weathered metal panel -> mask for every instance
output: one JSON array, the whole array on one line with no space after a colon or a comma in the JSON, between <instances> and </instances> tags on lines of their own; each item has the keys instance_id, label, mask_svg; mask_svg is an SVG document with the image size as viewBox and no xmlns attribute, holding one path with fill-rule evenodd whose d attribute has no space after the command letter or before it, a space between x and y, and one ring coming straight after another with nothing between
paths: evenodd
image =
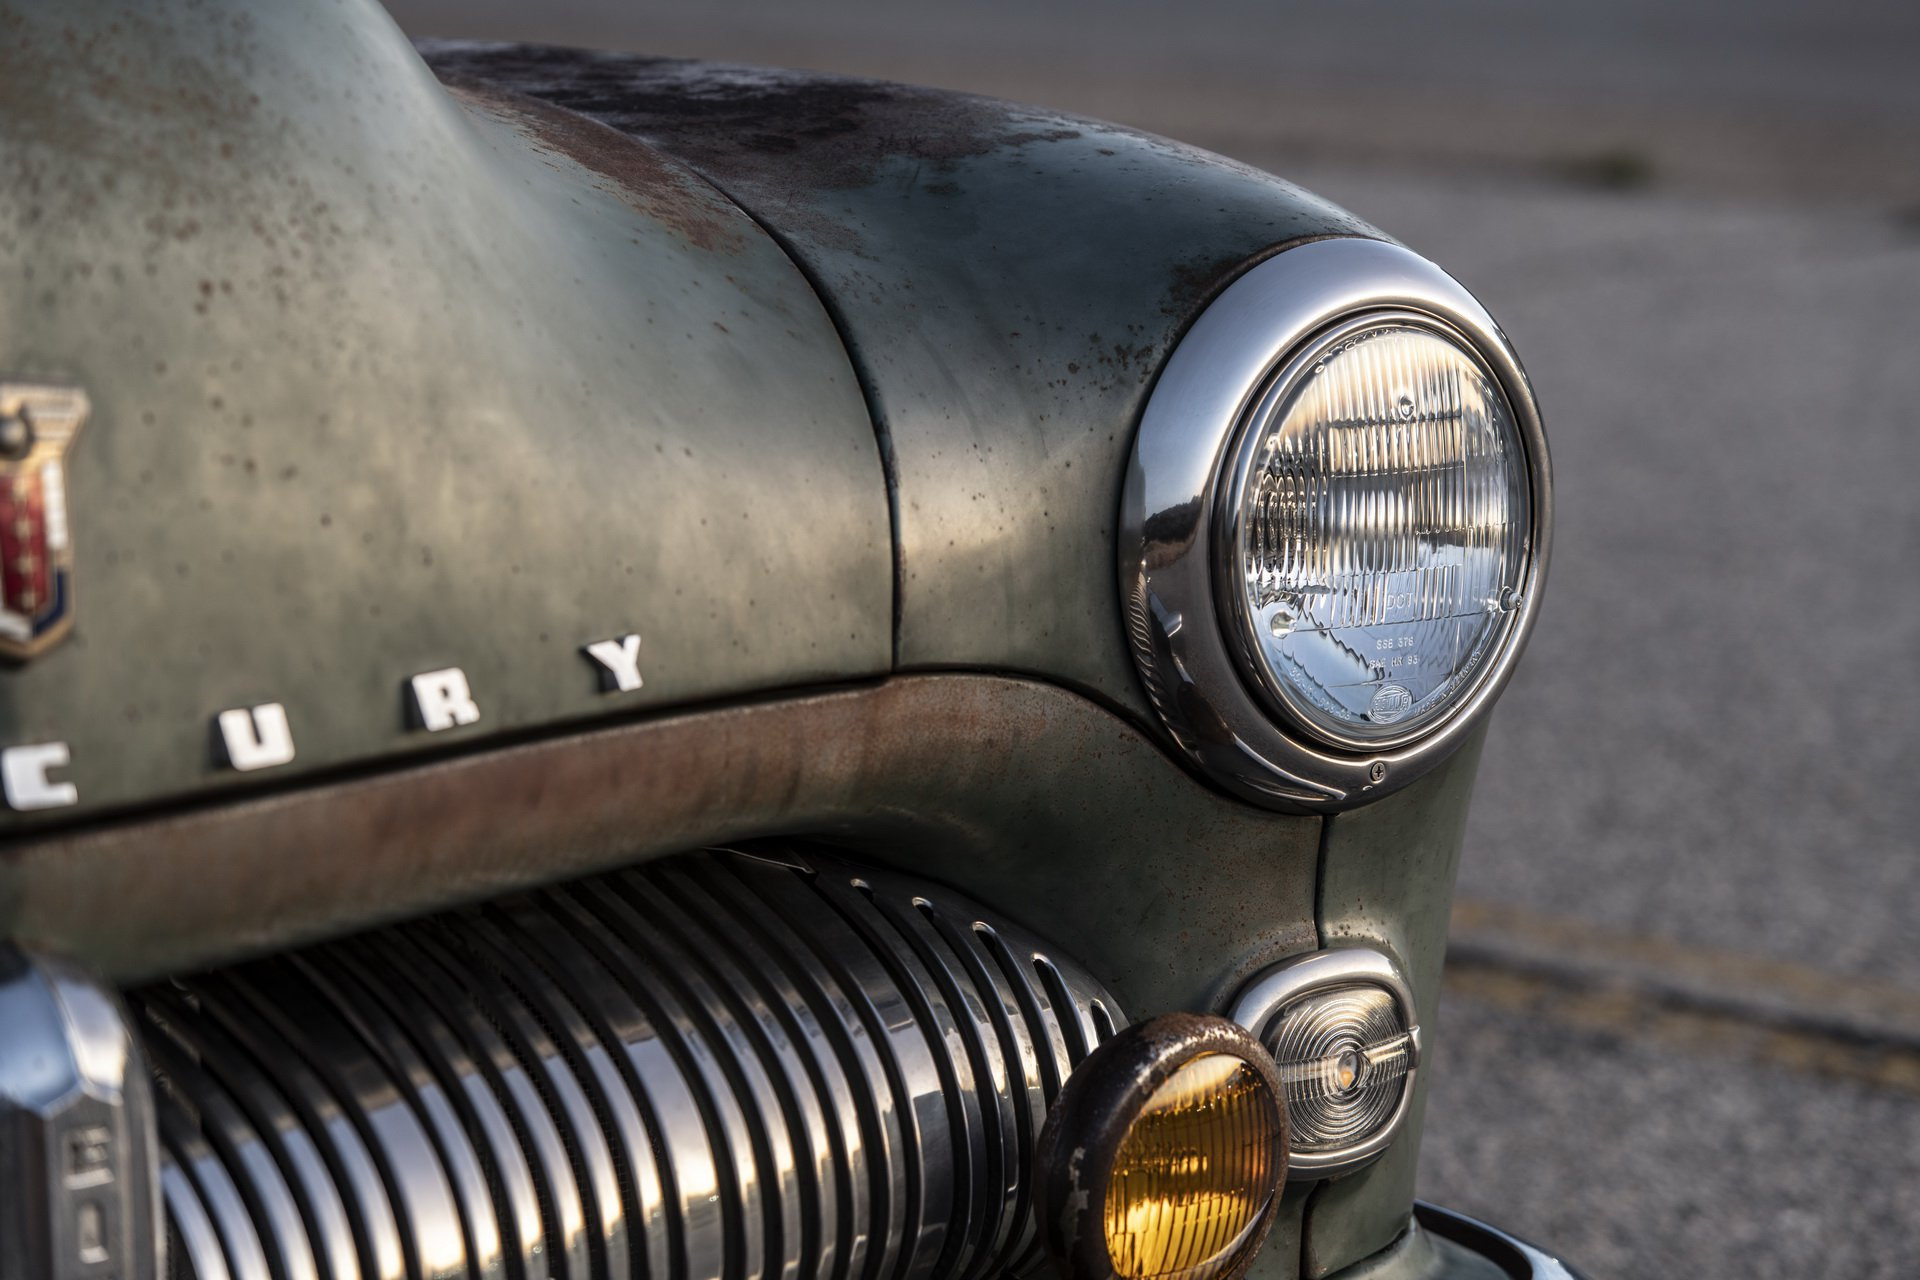
<instances>
[{"instance_id":1,"label":"weathered metal panel","mask_svg":"<svg viewBox=\"0 0 1920 1280\"><path fill-rule=\"evenodd\" d=\"M325 5L81 2L8 5L0 24L0 378L79 387L93 413L67 455L77 626L67 643L0 677L0 745L66 742L79 806L0 815L0 828L291 776L549 723L885 671L891 660L892 561L883 468L855 376L818 297L779 247L707 183L654 150L542 105L444 89L371 0ZM285 705L297 754L293 763L242 775L223 768L209 742L216 713L270 702ZM468 678L481 719L443 734L409 729L403 686L413 674L459 666ZM639 632L643 688L606 696L581 644Z\"/></svg>"},{"instance_id":2,"label":"weathered metal panel","mask_svg":"<svg viewBox=\"0 0 1920 1280\"><path fill-rule=\"evenodd\" d=\"M0 936L31 938L117 980L147 979L708 844L806 832L859 850L859 857L955 884L1033 928L1091 969L1133 1015L1220 1007L1252 971L1314 947L1313 911L1319 820L1276 815L1222 799L1193 780L1137 729L1086 699L1044 684L987 675L905 675L873 686L657 717L257 798L19 842L0 853Z\"/></svg>"},{"instance_id":3,"label":"weathered metal panel","mask_svg":"<svg viewBox=\"0 0 1920 1280\"><path fill-rule=\"evenodd\" d=\"M1445 1041L1434 1033L1451 902L1472 786L1487 731L1483 724L1437 771L1375 804L1329 818L1322 859L1318 916L1322 941L1328 946L1363 944L1381 948L1397 960L1413 988L1428 1061L1444 1071ZM1385 1248L1408 1229L1430 1069L1423 1069L1415 1079L1415 1093L1401 1134L1375 1164L1317 1190L1307 1205L1302 1276L1325 1277Z\"/></svg>"},{"instance_id":4,"label":"weathered metal panel","mask_svg":"<svg viewBox=\"0 0 1920 1280\"><path fill-rule=\"evenodd\" d=\"M1476 740L1428 780L1333 823L1261 813L1210 791L1107 705L1147 722L1115 596L1114 518L1132 431L1158 365L1208 297L1262 253L1306 238L1377 233L1282 181L1154 137L1043 111L891 85L526 48L435 48L449 96L371 6L247 8L222 4L8 9L0 31L0 376L83 387L94 409L69 465L79 623L67 644L0 678L0 746L59 739L72 747L77 817L241 783L209 748L215 714L272 700L287 706L299 755L251 784L378 762L393 767L82 830L26 833L0 856L0 935L38 938L119 977L151 975L714 841L808 832L942 880L1028 920L1108 982L1130 1012L1219 1007L1257 967L1313 947L1321 934L1381 944L1409 969L1429 1021ZM1322 1273L1385 1246L1407 1225L1419 1103L1404 1141L1366 1172L1285 1204L1260 1274ZM1051 683L940 675L594 727L438 761L400 758L422 747L772 688L880 675L892 667L1027 671ZM457 665L470 679L483 719L442 735L408 728L402 689L409 675ZM643 635L643 688L609 697L578 646L634 631ZM628 138L510 94L516 88L617 126Z\"/></svg>"},{"instance_id":5,"label":"weathered metal panel","mask_svg":"<svg viewBox=\"0 0 1920 1280\"><path fill-rule=\"evenodd\" d=\"M1115 515L1132 433L1156 369L1203 303L1252 259L1283 243L1332 235L1379 235L1360 221L1281 180L1211 154L1117 126L966 95L825 76L523 46L430 44L425 51L440 72L503 84L595 117L689 161L776 233L819 286L844 330L890 454L899 547L899 660L902 668L968 666L1033 672L1088 690L1143 717L1148 715L1125 644L1115 582Z\"/></svg>"}]
</instances>

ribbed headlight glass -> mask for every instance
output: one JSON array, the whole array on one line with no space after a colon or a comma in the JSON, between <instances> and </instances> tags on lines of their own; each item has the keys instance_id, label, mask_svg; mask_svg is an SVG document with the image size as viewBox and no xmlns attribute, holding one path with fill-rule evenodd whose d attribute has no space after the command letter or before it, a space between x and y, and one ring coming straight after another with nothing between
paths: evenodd
<instances>
[{"instance_id":1,"label":"ribbed headlight glass","mask_svg":"<svg viewBox=\"0 0 1920 1280\"><path fill-rule=\"evenodd\" d=\"M1233 478L1223 592L1259 686L1282 711L1315 735L1337 746L1371 750L1408 741L1439 721L1476 685L1511 630L1526 578L1530 518L1528 464L1515 416L1498 381L1465 341L1425 317L1395 314L1350 321L1325 335L1283 371L1247 421Z\"/></svg>"}]
</instances>

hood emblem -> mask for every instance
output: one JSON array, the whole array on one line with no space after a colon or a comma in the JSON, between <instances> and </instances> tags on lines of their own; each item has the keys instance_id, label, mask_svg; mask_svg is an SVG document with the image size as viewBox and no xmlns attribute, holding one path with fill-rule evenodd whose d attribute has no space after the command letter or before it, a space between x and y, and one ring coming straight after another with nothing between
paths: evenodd
<instances>
[{"instance_id":1,"label":"hood emblem","mask_svg":"<svg viewBox=\"0 0 1920 1280\"><path fill-rule=\"evenodd\" d=\"M0 657L20 661L35 657L61 640L72 625L72 550L64 470L66 452L89 414L87 395L76 389L0 382Z\"/></svg>"}]
</instances>

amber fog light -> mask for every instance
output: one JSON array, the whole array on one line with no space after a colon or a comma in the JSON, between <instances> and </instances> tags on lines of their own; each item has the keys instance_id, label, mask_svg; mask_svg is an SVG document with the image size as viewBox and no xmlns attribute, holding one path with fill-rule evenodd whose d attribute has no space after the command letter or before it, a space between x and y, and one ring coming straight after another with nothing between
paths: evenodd
<instances>
[{"instance_id":1,"label":"amber fog light","mask_svg":"<svg viewBox=\"0 0 1920 1280\"><path fill-rule=\"evenodd\" d=\"M1246 1268L1268 1231L1287 1170L1287 1121L1280 1080L1268 1052L1244 1029L1222 1018L1172 1013L1125 1029L1102 1045L1074 1071L1049 1114L1035 1154L1040 1231L1052 1256L1071 1280L1231 1280Z\"/></svg>"}]
</instances>

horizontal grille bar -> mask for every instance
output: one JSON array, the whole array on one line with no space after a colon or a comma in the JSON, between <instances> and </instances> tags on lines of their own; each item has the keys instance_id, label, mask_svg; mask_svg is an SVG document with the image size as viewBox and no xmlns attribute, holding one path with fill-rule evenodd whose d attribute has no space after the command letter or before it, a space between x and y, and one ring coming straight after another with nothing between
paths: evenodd
<instances>
[{"instance_id":1,"label":"horizontal grille bar","mask_svg":"<svg viewBox=\"0 0 1920 1280\"><path fill-rule=\"evenodd\" d=\"M1085 973L1020 930L947 890L785 849L692 854L147 988L130 995L159 1084L162 1177L174 1275L202 1280L343 1280L353 1277L861 1280L984 1276L1028 1269L1036 1258L1027 1173L1037 1133L1066 1073L1122 1020L1110 997Z\"/></svg>"}]
</instances>

